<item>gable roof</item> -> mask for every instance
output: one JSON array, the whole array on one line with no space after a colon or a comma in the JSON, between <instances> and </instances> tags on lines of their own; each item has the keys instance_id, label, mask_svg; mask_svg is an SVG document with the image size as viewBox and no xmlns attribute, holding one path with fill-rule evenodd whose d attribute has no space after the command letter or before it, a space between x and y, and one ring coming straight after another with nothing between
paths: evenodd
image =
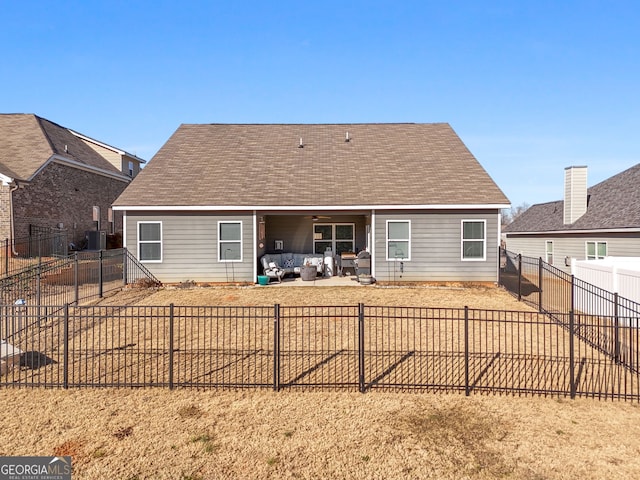
<instances>
[{"instance_id":1,"label":"gable roof","mask_svg":"<svg viewBox=\"0 0 640 480\"><path fill-rule=\"evenodd\" d=\"M507 206L508 200L449 125L441 124L284 124L242 125L220 124L182 124L143 170L116 201L113 205L123 207L168 206L233 207L272 206L276 208L314 206L343 206L458 205L463 206L496 205Z\"/></svg>"},{"instance_id":2,"label":"gable roof","mask_svg":"<svg viewBox=\"0 0 640 480\"><path fill-rule=\"evenodd\" d=\"M588 201L586 213L575 222L569 225L563 223L563 216L564 200L533 205L519 216L509 225L504 228L504 233L511 233L598 230L640 228L640 163L592 187L587 190Z\"/></svg>"},{"instance_id":3,"label":"gable roof","mask_svg":"<svg viewBox=\"0 0 640 480\"><path fill-rule=\"evenodd\" d=\"M0 114L0 173L18 180L27 181L48 161L54 156L67 160L78 165L121 176L121 172L70 130L52 122L32 114Z\"/></svg>"}]
</instances>

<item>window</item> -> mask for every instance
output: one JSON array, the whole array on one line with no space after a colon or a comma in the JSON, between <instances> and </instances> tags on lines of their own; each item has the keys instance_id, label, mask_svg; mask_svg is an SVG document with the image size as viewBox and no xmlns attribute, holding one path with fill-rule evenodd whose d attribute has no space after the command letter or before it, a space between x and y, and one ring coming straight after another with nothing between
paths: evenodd
<instances>
[{"instance_id":1,"label":"window","mask_svg":"<svg viewBox=\"0 0 640 480\"><path fill-rule=\"evenodd\" d=\"M134 171L134 165L133 161L129 161L128 164L128 173L130 177L133 177Z\"/></svg>"},{"instance_id":2,"label":"window","mask_svg":"<svg viewBox=\"0 0 640 480\"><path fill-rule=\"evenodd\" d=\"M387 260L410 260L411 244L411 225L409 220L387 220L387 227L386 241L387 245Z\"/></svg>"},{"instance_id":3,"label":"window","mask_svg":"<svg viewBox=\"0 0 640 480\"><path fill-rule=\"evenodd\" d=\"M230 222L218 222L218 260L222 262L242 261L242 223L239 221L232 221Z\"/></svg>"},{"instance_id":4,"label":"window","mask_svg":"<svg viewBox=\"0 0 640 480\"><path fill-rule=\"evenodd\" d=\"M138 257L141 262L162 262L162 222L138 222Z\"/></svg>"},{"instance_id":5,"label":"window","mask_svg":"<svg viewBox=\"0 0 640 480\"><path fill-rule=\"evenodd\" d=\"M482 261L486 260L486 221L484 220L475 221L469 220L463 220L462 223L461 241L462 247L462 260L471 261Z\"/></svg>"},{"instance_id":6,"label":"window","mask_svg":"<svg viewBox=\"0 0 640 480\"><path fill-rule=\"evenodd\" d=\"M607 243L603 242L587 241L586 244L586 259L591 260L602 259L607 256Z\"/></svg>"},{"instance_id":7,"label":"window","mask_svg":"<svg viewBox=\"0 0 640 480\"><path fill-rule=\"evenodd\" d=\"M354 252L355 244L355 238L354 234L355 230L354 224L313 224L314 253L319 254L323 254L329 248L334 254L339 255L344 252Z\"/></svg>"},{"instance_id":8,"label":"window","mask_svg":"<svg viewBox=\"0 0 640 480\"><path fill-rule=\"evenodd\" d=\"M554 246L553 245L553 241L547 241L546 240L545 245L546 263L553 265L553 250Z\"/></svg>"}]
</instances>

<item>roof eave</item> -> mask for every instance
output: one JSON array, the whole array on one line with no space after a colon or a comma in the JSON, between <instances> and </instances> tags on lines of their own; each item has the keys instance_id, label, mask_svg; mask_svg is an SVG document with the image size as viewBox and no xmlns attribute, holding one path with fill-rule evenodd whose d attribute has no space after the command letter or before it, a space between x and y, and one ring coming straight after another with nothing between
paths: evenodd
<instances>
[{"instance_id":1,"label":"roof eave","mask_svg":"<svg viewBox=\"0 0 640 480\"><path fill-rule=\"evenodd\" d=\"M74 131L70 129L67 130L71 133L81 139L95 144L99 146L112 151L122 156L127 156L132 158L142 163L146 163L146 161L136 155L123 150L117 148L87 136Z\"/></svg>"},{"instance_id":2,"label":"roof eave","mask_svg":"<svg viewBox=\"0 0 640 480\"><path fill-rule=\"evenodd\" d=\"M30 181L51 163L58 163L82 170L88 171L93 173L129 183L131 181L131 177L120 173L110 171L87 165L77 161L56 154L52 156L45 162L29 177L28 181Z\"/></svg>"},{"instance_id":3,"label":"roof eave","mask_svg":"<svg viewBox=\"0 0 640 480\"><path fill-rule=\"evenodd\" d=\"M589 229L560 230L538 231L514 232L504 231L505 235L518 235L522 236L529 235L549 235L572 234L581 234L604 233L617 233L640 232L640 227L624 227L620 228L611 228Z\"/></svg>"},{"instance_id":4,"label":"roof eave","mask_svg":"<svg viewBox=\"0 0 640 480\"><path fill-rule=\"evenodd\" d=\"M248 211L259 210L284 211L304 211L315 210L317 211L328 210L338 211L343 210L466 210L499 209L508 208L509 204L462 204L458 205L442 204L410 205L306 205L274 206L276 205L231 205L227 206L205 205L187 205L183 206L175 205L156 205L152 206L136 205L119 205L115 204L112 209L117 210L140 211L235 211L244 210Z\"/></svg>"}]
</instances>

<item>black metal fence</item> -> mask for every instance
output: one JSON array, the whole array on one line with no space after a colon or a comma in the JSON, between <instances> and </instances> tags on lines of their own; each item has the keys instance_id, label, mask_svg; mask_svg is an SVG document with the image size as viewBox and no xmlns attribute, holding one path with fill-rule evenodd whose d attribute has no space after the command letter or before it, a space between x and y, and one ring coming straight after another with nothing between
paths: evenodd
<instances>
[{"instance_id":1,"label":"black metal fence","mask_svg":"<svg viewBox=\"0 0 640 480\"><path fill-rule=\"evenodd\" d=\"M77 252L68 257L42 261L15 274L0 279L0 304L6 307L0 307L0 315L12 317L11 311L27 306L50 314L56 310L61 310L65 304L76 304L80 302L102 297L105 293L121 288L126 285L144 281L146 286L161 284L158 280L125 249L115 249L113 250L89 251ZM21 330L13 328L14 330L5 329L4 339L10 339ZM13 321L11 325L18 325Z\"/></svg>"},{"instance_id":2,"label":"black metal fence","mask_svg":"<svg viewBox=\"0 0 640 480\"><path fill-rule=\"evenodd\" d=\"M500 274L500 283L522 301L541 311L568 329L568 316L573 315L576 323L575 332L580 339L634 372L640 372L640 349L634 333L638 331L640 315L640 304L581 280L545 262L540 258L527 257L503 250L502 254L506 256L506 263Z\"/></svg>"},{"instance_id":3,"label":"black metal fence","mask_svg":"<svg viewBox=\"0 0 640 480\"><path fill-rule=\"evenodd\" d=\"M602 322L601 318L558 314L561 322L537 312L375 306L374 305L289 307L280 305L243 307L227 306L68 306L50 315L42 315L43 308L10 306L3 310L3 320L29 325L4 348L11 354L5 356L0 386L88 387L237 388L302 389L334 389L365 392L375 389L517 394L521 395L582 396L612 399L640 400L640 379L637 371L629 368L622 358L637 362L638 329ZM619 359L611 357L585 339L584 331L597 332L599 341L617 345Z\"/></svg>"},{"instance_id":4,"label":"black metal fence","mask_svg":"<svg viewBox=\"0 0 640 480\"><path fill-rule=\"evenodd\" d=\"M33 231L29 236L13 239L4 239L0 244L0 276L8 276L40 263L50 261L59 258L65 258L68 254L68 243L67 232L63 230L49 229L39 229L32 225L29 229Z\"/></svg>"}]
</instances>

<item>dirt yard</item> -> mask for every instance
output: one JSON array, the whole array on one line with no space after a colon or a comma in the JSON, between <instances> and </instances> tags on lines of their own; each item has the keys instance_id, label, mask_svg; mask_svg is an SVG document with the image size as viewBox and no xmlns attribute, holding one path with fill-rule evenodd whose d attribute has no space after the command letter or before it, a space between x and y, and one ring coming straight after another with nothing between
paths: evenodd
<instances>
[{"instance_id":1,"label":"dirt yard","mask_svg":"<svg viewBox=\"0 0 640 480\"><path fill-rule=\"evenodd\" d=\"M366 394L253 390L244 391L140 390L88 390L0 389L0 455L73 455L74 479L185 479L298 478L413 479L417 478L474 479L593 479L638 478L640 474L640 408L637 404L581 399L473 395L370 392ZM388 305L529 310L504 291L489 287L465 288L380 288L376 287L326 288L244 288L162 289L156 292L131 289L103 300L101 304L180 305L347 305L362 302L371 305Z\"/></svg>"}]
</instances>

